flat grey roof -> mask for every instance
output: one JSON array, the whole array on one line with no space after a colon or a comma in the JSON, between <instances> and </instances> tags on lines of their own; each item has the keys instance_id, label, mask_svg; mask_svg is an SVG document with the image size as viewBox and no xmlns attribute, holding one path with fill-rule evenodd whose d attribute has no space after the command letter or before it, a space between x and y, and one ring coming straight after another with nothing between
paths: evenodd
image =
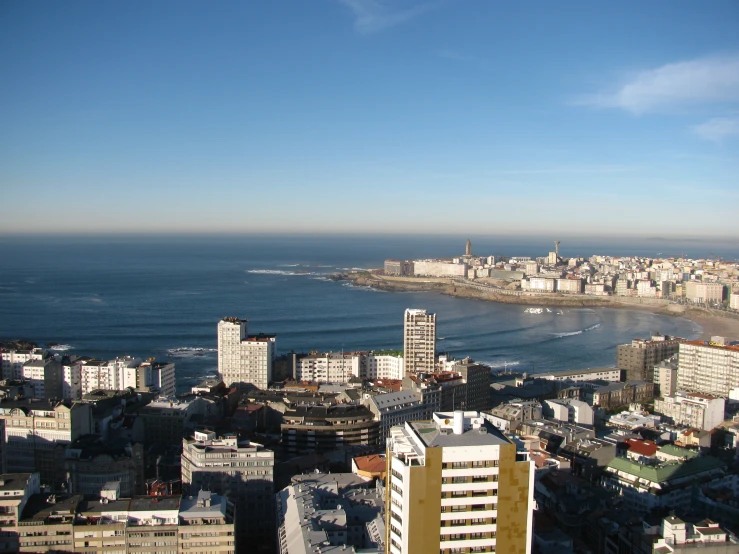
<instances>
[{"instance_id":1,"label":"flat grey roof","mask_svg":"<svg viewBox=\"0 0 739 554\"><path fill-rule=\"evenodd\" d=\"M488 422L484 422L483 426L479 429L470 429L461 434L457 435L450 431L448 434L440 432L439 427L432 421L417 421L408 423L421 439L427 447L454 447L498 445L513 444L500 431Z\"/></svg>"}]
</instances>

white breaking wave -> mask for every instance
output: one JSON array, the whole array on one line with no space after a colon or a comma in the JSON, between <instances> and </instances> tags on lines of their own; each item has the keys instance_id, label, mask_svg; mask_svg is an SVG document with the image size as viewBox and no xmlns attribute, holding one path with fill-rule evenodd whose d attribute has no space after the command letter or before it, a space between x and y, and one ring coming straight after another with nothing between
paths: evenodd
<instances>
[{"instance_id":1,"label":"white breaking wave","mask_svg":"<svg viewBox=\"0 0 739 554\"><path fill-rule=\"evenodd\" d=\"M70 350L74 347L73 346L64 344L60 344L48 347L49 350L56 351L66 351Z\"/></svg>"},{"instance_id":2,"label":"white breaking wave","mask_svg":"<svg viewBox=\"0 0 739 554\"><path fill-rule=\"evenodd\" d=\"M350 282L343 282L342 286L353 289L371 292L383 292L381 293L388 292L378 289L376 289L370 286L356 285Z\"/></svg>"},{"instance_id":3,"label":"white breaking wave","mask_svg":"<svg viewBox=\"0 0 739 554\"><path fill-rule=\"evenodd\" d=\"M167 353L168 357L183 358L200 357L217 352L217 348L193 347L180 347L176 348L167 349Z\"/></svg>"},{"instance_id":4,"label":"white breaking wave","mask_svg":"<svg viewBox=\"0 0 739 554\"><path fill-rule=\"evenodd\" d=\"M330 275L330 273L303 271L277 270L267 269L254 269L250 270L245 270L246 273L257 274L270 275L293 276L325 276Z\"/></svg>"},{"instance_id":5,"label":"white breaking wave","mask_svg":"<svg viewBox=\"0 0 739 554\"><path fill-rule=\"evenodd\" d=\"M602 324L598 323L591 326L581 330L571 332L559 333L553 333L558 338L562 338L564 337L578 335L598 328Z\"/></svg>"},{"instance_id":6,"label":"white breaking wave","mask_svg":"<svg viewBox=\"0 0 739 554\"><path fill-rule=\"evenodd\" d=\"M295 276L302 275L306 275L306 273L300 273L293 271L280 270L258 269L254 269L252 270L246 270L246 273L257 274L274 275Z\"/></svg>"},{"instance_id":7,"label":"white breaking wave","mask_svg":"<svg viewBox=\"0 0 739 554\"><path fill-rule=\"evenodd\" d=\"M483 364L493 369L503 369L511 367L520 365L520 361L504 362L492 362L480 361L479 363Z\"/></svg>"}]
</instances>

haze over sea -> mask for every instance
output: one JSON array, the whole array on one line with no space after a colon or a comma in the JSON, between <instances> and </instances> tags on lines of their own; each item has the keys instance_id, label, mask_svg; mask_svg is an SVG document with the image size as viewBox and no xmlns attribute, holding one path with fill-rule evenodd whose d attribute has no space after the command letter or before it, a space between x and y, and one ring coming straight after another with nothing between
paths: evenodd
<instances>
[{"instance_id":1,"label":"haze over sea","mask_svg":"<svg viewBox=\"0 0 739 554\"><path fill-rule=\"evenodd\" d=\"M328 275L349 268L380 268L385 258L409 259L460 255L467 237L369 236L137 236L77 237L0 236L0 340L25 339L41 344L58 343L58 350L103 358L125 355L176 361L178 389L183 392L203 377L216 374L216 324L223 315L249 318L250 333L277 333L277 353L342 350L402 348L402 312L407 308L423 308L437 313L438 350L459 357L466 356L493 366L533 372L613 365L616 345L657 332L692 337L700 335L700 327L689 320L652 314L638 310L570 308L537 314L524 313L525 307L450 297L435 293L401 293L381 292L327 279ZM565 256L588 256L592 254L707 257L739 258L735 244L657 240L613 242L563 238L561 253ZM472 237L474 254L542 256L552 249L549 238Z\"/></svg>"}]
</instances>

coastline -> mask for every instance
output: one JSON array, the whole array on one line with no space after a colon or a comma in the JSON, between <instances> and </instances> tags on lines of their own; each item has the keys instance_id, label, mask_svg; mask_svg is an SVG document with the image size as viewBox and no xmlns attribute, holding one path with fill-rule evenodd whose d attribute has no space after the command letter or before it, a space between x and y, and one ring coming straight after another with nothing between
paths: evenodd
<instances>
[{"instance_id":1,"label":"coastline","mask_svg":"<svg viewBox=\"0 0 739 554\"><path fill-rule=\"evenodd\" d=\"M732 340L739 340L739 316L702 308L670 303L662 299L631 298L606 296L602 297L572 296L560 294L515 294L504 289L492 289L472 282L468 283L441 278L391 277L377 275L369 271L355 272L334 275L332 279L349 281L358 286L364 286L391 292L427 291L465 298L479 299L484 301L532 306L577 307L600 307L604 308L645 310L657 314L688 319L701 327L702 331L700 339L707 340L716 335L722 336Z\"/></svg>"}]
</instances>

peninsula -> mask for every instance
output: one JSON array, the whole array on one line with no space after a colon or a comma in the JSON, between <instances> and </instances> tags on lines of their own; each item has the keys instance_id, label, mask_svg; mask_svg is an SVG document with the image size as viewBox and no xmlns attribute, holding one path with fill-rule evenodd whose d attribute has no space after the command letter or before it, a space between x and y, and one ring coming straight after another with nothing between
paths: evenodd
<instances>
[{"instance_id":1,"label":"peninsula","mask_svg":"<svg viewBox=\"0 0 739 554\"><path fill-rule=\"evenodd\" d=\"M534 259L523 256L502 257L473 255L469 239L463 255L448 259L386 260L383 268L337 274L332 278L387 291L431 291L455 296L530 306L591 307L643 309L662 314L689 318L701 326L706 337L718 334L739 335L739 262L706 259L594 256L565 258L559 255L559 241L554 241L555 249L546 256Z\"/></svg>"}]
</instances>

